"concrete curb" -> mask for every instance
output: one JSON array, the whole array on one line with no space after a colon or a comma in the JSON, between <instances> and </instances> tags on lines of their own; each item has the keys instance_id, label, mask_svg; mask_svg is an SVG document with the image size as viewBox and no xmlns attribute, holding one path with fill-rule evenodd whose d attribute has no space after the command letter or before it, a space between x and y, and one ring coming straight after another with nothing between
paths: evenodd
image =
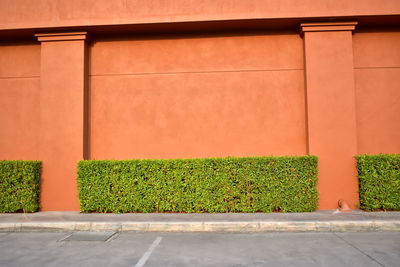
<instances>
[{"instance_id":1,"label":"concrete curb","mask_svg":"<svg viewBox=\"0 0 400 267\"><path fill-rule=\"evenodd\" d=\"M365 221L299 221L295 222L279 221L234 221L209 221L187 222L182 221L164 222L149 221L147 222L136 222L132 221L120 222L83 222L79 221L61 222L34 222L12 223L0 223L0 232L59 232L82 231L108 231L125 232L130 231L153 232L348 232L371 231L400 231L400 221L384 221L367 220Z\"/></svg>"}]
</instances>

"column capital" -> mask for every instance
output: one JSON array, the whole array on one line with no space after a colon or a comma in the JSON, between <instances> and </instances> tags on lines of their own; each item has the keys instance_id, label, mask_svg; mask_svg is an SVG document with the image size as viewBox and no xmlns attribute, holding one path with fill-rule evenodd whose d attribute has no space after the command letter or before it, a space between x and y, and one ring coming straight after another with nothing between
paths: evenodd
<instances>
[{"instance_id":1,"label":"column capital","mask_svg":"<svg viewBox=\"0 0 400 267\"><path fill-rule=\"evenodd\" d=\"M300 25L301 35L303 35L305 31L306 32L314 32L335 31L354 31L355 27L358 23L355 21L349 21L347 22L327 22L301 23Z\"/></svg>"},{"instance_id":2,"label":"column capital","mask_svg":"<svg viewBox=\"0 0 400 267\"><path fill-rule=\"evenodd\" d=\"M42 42L55 41L60 41L79 40L87 40L87 32L68 32L48 33L41 33L35 34L35 37L37 37L38 41Z\"/></svg>"}]
</instances>

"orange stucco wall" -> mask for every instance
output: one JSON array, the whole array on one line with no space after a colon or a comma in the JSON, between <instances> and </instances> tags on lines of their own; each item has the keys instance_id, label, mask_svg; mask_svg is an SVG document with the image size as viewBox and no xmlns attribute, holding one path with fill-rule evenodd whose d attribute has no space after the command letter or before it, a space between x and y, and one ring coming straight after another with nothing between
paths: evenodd
<instances>
[{"instance_id":1,"label":"orange stucco wall","mask_svg":"<svg viewBox=\"0 0 400 267\"><path fill-rule=\"evenodd\" d=\"M172 36L161 39L139 40L116 40L96 41L91 48L91 94L90 111L91 117L90 152L91 158L167 158L190 157L243 156L278 155L299 155L306 154L303 55L302 39L296 34L227 36L223 35L198 37Z\"/></svg>"},{"instance_id":2,"label":"orange stucco wall","mask_svg":"<svg viewBox=\"0 0 400 267\"><path fill-rule=\"evenodd\" d=\"M356 93L358 148L358 152L362 154L365 153L373 154L382 153L400 153L400 31L390 31L386 32L371 32L359 33L354 35L354 66Z\"/></svg>"},{"instance_id":3,"label":"orange stucco wall","mask_svg":"<svg viewBox=\"0 0 400 267\"><path fill-rule=\"evenodd\" d=\"M11 159L38 160L39 132L39 104L40 82L40 44L0 44L0 160Z\"/></svg>"},{"instance_id":4,"label":"orange stucco wall","mask_svg":"<svg viewBox=\"0 0 400 267\"><path fill-rule=\"evenodd\" d=\"M312 154L319 157L319 209L335 209L340 198L354 208L358 204L358 188L354 156L363 153L400 153L400 0L260 0L238 1L234 0L174 1L148 0L86 1L78 0L2 0L0 7L0 159L37 159L43 161L41 210L78 210L76 183L76 162L81 159L179 158L233 156L292 155Z\"/></svg>"},{"instance_id":5,"label":"orange stucco wall","mask_svg":"<svg viewBox=\"0 0 400 267\"><path fill-rule=\"evenodd\" d=\"M248 0L244 1L232 0L177 0L166 1L162 0L75 0L2 0L0 4L1 29L45 28L49 27L107 25L136 24L191 21L206 21L247 19L278 18L302 18L306 20L312 18L323 18L361 16L391 15L400 13L400 5L398 0L325 0L321 1L309 0Z\"/></svg>"}]
</instances>

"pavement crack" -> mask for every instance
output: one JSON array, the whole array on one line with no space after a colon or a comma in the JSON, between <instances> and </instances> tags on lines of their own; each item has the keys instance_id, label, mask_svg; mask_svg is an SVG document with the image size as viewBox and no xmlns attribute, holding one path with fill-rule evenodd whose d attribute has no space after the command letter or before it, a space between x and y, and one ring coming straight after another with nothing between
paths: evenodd
<instances>
[{"instance_id":1,"label":"pavement crack","mask_svg":"<svg viewBox=\"0 0 400 267\"><path fill-rule=\"evenodd\" d=\"M119 236L120 232L116 232L114 233L106 240L104 241L106 242L110 242L117 238Z\"/></svg>"},{"instance_id":2,"label":"pavement crack","mask_svg":"<svg viewBox=\"0 0 400 267\"><path fill-rule=\"evenodd\" d=\"M383 267L387 267L386 266L377 260L360 249L356 246L352 244L345 239L335 233L333 233L335 236L344 242L348 245L355 249L361 253L366 256L371 260L378 264L379 265Z\"/></svg>"},{"instance_id":3,"label":"pavement crack","mask_svg":"<svg viewBox=\"0 0 400 267\"><path fill-rule=\"evenodd\" d=\"M68 238L72 236L73 232L69 232L71 233L68 233L63 237L60 239L56 241L58 242L62 242L66 240Z\"/></svg>"}]
</instances>

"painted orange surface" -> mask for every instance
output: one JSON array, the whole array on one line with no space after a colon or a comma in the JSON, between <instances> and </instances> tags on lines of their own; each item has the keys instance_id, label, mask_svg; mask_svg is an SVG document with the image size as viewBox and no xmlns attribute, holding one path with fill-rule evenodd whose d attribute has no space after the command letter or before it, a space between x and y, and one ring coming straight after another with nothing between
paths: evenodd
<instances>
[{"instance_id":1,"label":"painted orange surface","mask_svg":"<svg viewBox=\"0 0 400 267\"><path fill-rule=\"evenodd\" d=\"M130 24L191 21L264 18L302 18L306 19L314 17L321 18L325 17L330 18L337 16L390 15L400 13L400 2L396 0L325 0L321 1L309 0L248 0L244 1L232 0L172 0L168 1L162 0L63 0L1 0L0 5L1 29L33 28L71 26L97 25Z\"/></svg>"},{"instance_id":2,"label":"painted orange surface","mask_svg":"<svg viewBox=\"0 0 400 267\"><path fill-rule=\"evenodd\" d=\"M38 141L39 129L38 125L39 119L39 98L40 82L39 78L8 78L6 79L0 78L0 120L1 124L0 131L0 160L34 160L38 159Z\"/></svg>"},{"instance_id":3,"label":"painted orange surface","mask_svg":"<svg viewBox=\"0 0 400 267\"><path fill-rule=\"evenodd\" d=\"M39 99L40 81L39 77L40 67L40 46L36 44L26 44L14 45L8 44L6 45L0 45L0 146L0 160L34 160L38 159L39 131Z\"/></svg>"},{"instance_id":4,"label":"painted orange surface","mask_svg":"<svg viewBox=\"0 0 400 267\"><path fill-rule=\"evenodd\" d=\"M356 171L354 156L360 153L400 153L400 32L393 28L400 22L400 0L250 0L246 1L228 0L173 0L88 0L1 0L0 8L0 159L38 159L43 161L43 176L41 196L42 210L78 210L76 186L76 162L81 159L174 158L313 154L319 156L319 177L320 209L335 209L340 199L345 200L354 209L358 200ZM28 43L36 33L59 32L55 35L43 37L40 42ZM84 31L89 31L88 55L83 39L77 38ZM300 36L300 23L313 22L304 35ZM354 24L346 25L342 22L350 18L359 23L353 33ZM69 35L64 30L76 32Z\"/></svg>"},{"instance_id":5,"label":"painted orange surface","mask_svg":"<svg viewBox=\"0 0 400 267\"><path fill-rule=\"evenodd\" d=\"M40 45L36 43L33 44L29 43L22 43L18 44L14 43L9 43L1 44L0 42L0 79L17 78L39 78L40 72Z\"/></svg>"},{"instance_id":6,"label":"painted orange surface","mask_svg":"<svg viewBox=\"0 0 400 267\"><path fill-rule=\"evenodd\" d=\"M280 72L189 74L184 74L137 76L92 77L91 122L91 158L99 159L160 158L179 158L229 156L294 155L305 154L304 100L303 81L303 71Z\"/></svg>"},{"instance_id":7,"label":"painted orange surface","mask_svg":"<svg viewBox=\"0 0 400 267\"><path fill-rule=\"evenodd\" d=\"M390 31L386 30L381 32L356 32L353 36L354 65L354 69L377 68L400 68L400 31Z\"/></svg>"},{"instance_id":8,"label":"painted orange surface","mask_svg":"<svg viewBox=\"0 0 400 267\"><path fill-rule=\"evenodd\" d=\"M363 154L394 153L400 153L400 32L376 32L374 33L360 33L354 35L354 53L357 118L358 153Z\"/></svg>"},{"instance_id":9,"label":"painted orange surface","mask_svg":"<svg viewBox=\"0 0 400 267\"><path fill-rule=\"evenodd\" d=\"M398 68L392 68L384 69L380 68L368 69L356 69L355 74L357 101L357 116L358 154L400 153L400 67Z\"/></svg>"},{"instance_id":10,"label":"painted orange surface","mask_svg":"<svg viewBox=\"0 0 400 267\"><path fill-rule=\"evenodd\" d=\"M93 46L91 56L91 142L90 149L91 158L102 159L113 158L117 159L138 158L177 158L237 156L288 155L306 155L305 132L304 75L302 57L302 39L297 35L264 35L260 36L185 38L158 40L138 40L98 42Z\"/></svg>"},{"instance_id":11,"label":"painted orange surface","mask_svg":"<svg viewBox=\"0 0 400 267\"><path fill-rule=\"evenodd\" d=\"M91 46L91 75L128 74L153 74L183 72L198 72L237 71L300 70L304 68L302 38L297 34L280 34L267 32L263 34L224 35L220 34L198 36L188 35L172 35L153 38L127 38L120 40L111 39L95 40Z\"/></svg>"},{"instance_id":12,"label":"painted orange surface","mask_svg":"<svg viewBox=\"0 0 400 267\"><path fill-rule=\"evenodd\" d=\"M355 208L358 202L358 184L354 157L357 153L356 118L355 109L355 96L353 66L352 31L337 31L304 32L306 70L307 96L308 136L309 153L319 157L318 175L319 179L318 189L320 193L319 209L337 209L339 199L348 202L351 208Z\"/></svg>"},{"instance_id":13,"label":"painted orange surface","mask_svg":"<svg viewBox=\"0 0 400 267\"><path fill-rule=\"evenodd\" d=\"M39 158L43 161L42 168L41 203L41 210L79 210L76 181L76 161L83 159L84 121L84 63L85 49L83 40L72 41L62 41L42 42L41 57L40 128L40 143Z\"/></svg>"}]
</instances>

